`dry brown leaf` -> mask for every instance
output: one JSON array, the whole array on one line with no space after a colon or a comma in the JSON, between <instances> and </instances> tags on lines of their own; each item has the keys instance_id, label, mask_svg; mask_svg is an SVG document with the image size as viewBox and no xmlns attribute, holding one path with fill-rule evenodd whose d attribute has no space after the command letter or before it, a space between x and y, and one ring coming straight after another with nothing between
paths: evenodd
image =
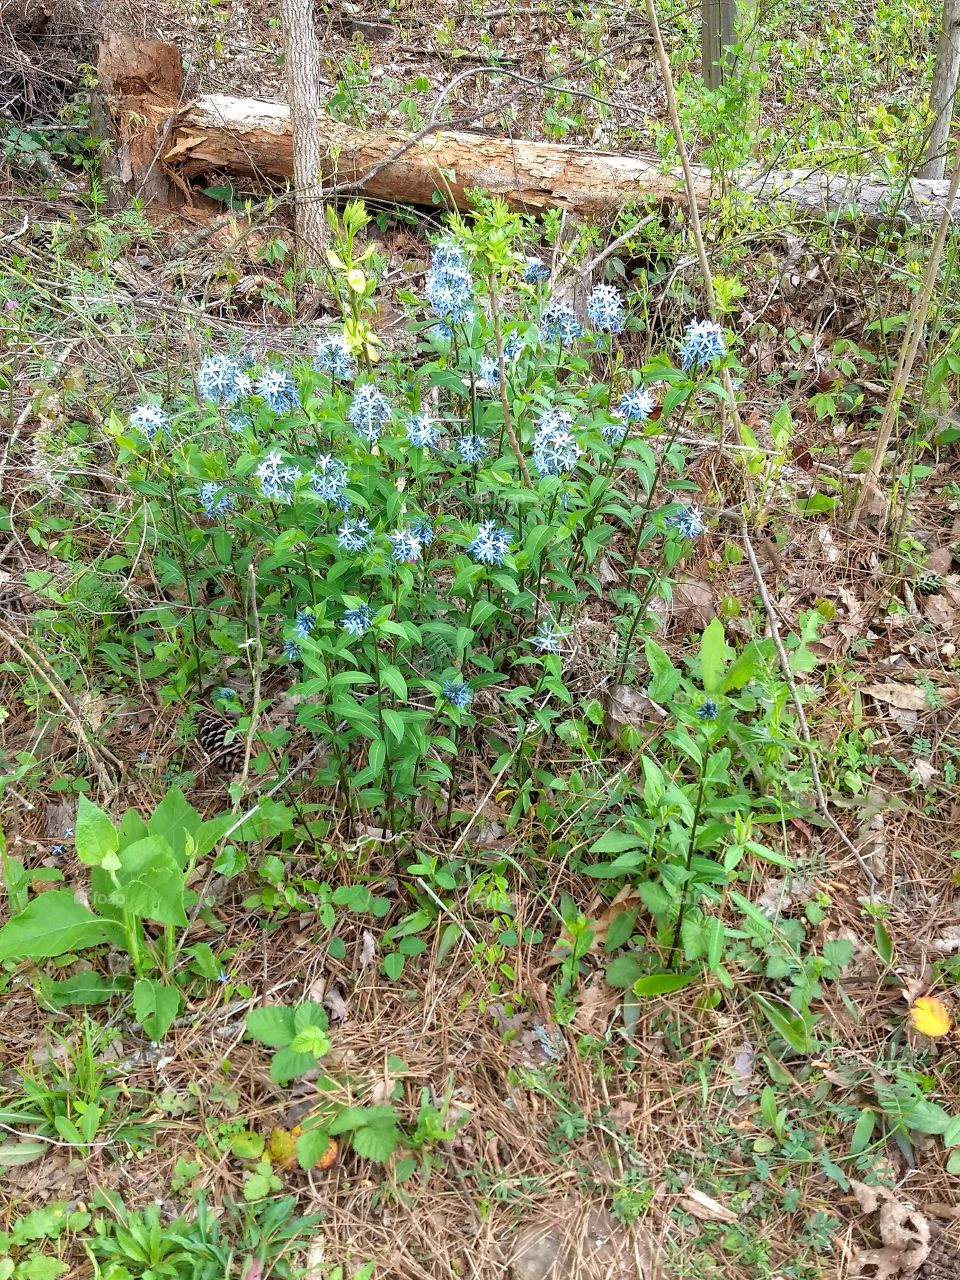
<instances>
[{"instance_id":1,"label":"dry brown leaf","mask_svg":"<svg viewBox=\"0 0 960 1280\"><path fill-rule=\"evenodd\" d=\"M734 1081L732 1088L733 1094L738 1097L746 1097L751 1091L750 1083L754 1072L754 1048L746 1040L735 1057L732 1066Z\"/></svg>"},{"instance_id":2,"label":"dry brown leaf","mask_svg":"<svg viewBox=\"0 0 960 1280\"><path fill-rule=\"evenodd\" d=\"M362 934L362 945L359 960L359 966L361 970L365 970L374 962L377 952L377 942L374 936L370 931L365 929Z\"/></svg>"},{"instance_id":3,"label":"dry brown leaf","mask_svg":"<svg viewBox=\"0 0 960 1280\"><path fill-rule=\"evenodd\" d=\"M883 1187L871 1187L859 1181L851 1180L851 1190L865 1213L879 1213L877 1226L882 1244L881 1248L860 1250L854 1257L849 1280L892 1280L896 1277L912 1275L918 1270L930 1252L930 1228L926 1218L911 1206L898 1199L891 1191Z\"/></svg>"},{"instance_id":4,"label":"dry brown leaf","mask_svg":"<svg viewBox=\"0 0 960 1280\"><path fill-rule=\"evenodd\" d=\"M680 1200L680 1206L700 1220L730 1223L738 1221L738 1215L713 1198L693 1187L688 1187Z\"/></svg>"},{"instance_id":5,"label":"dry brown leaf","mask_svg":"<svg viewBox=\"0 0 960 1280\"><path fill-rule=\"evenodd\" d=\"M674 585L671 603L668 607L673 621L702 629L708 625L716 615L714 592L708 583L700 579L689 578Z\"/></svg>"},{"instance_id":6,"label":"dry brown leaf","mask_svg":"<svg viewBox=\"0 0 960 1280\"><path fill-rule=\"evenodd\" d=\"M928 708L926 696L923 690L915 685L909 685L894 681L883 681L862 686L862 692L897 709L919 712Z\"/></svg>"},{"instance_id":7,"label":"dry brown leaf","mask_svg":"<svg viewBox=\"0 0 960 1280\"><path fill-rule=\"evenodd\" d=\"M605 708L605 726L611 737L618 738L624 727L643 732L649 732L657 728L667 716L666 711L640 691L629 686L618 685L611 688L607 696Z\"/></svg>"}]
</instances>

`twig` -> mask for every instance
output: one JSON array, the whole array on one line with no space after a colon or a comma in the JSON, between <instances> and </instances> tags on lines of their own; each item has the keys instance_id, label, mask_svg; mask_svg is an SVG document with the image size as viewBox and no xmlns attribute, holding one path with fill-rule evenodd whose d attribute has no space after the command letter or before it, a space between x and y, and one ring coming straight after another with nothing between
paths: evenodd
<instances>
[{"instance_id":1,"label":"twig","mask_svg":"<svg viewBox=\"0 0 960 1280\"><path fill-rule=\"evenodd\" d=\"M246 786L253 744L260 716L261 702L260 698L263 651L257 599L257 584L254 564L252 563L248 567L248 589L249 603L253 621L255 654L251 664L252 685L252 700L250 722L245 738L243 763L235 810L240 807L240 799Z\"/></svg>"},{"instance_id":2,"label":"twig","mask_svg":"<svg viewBox=\"0 0 960 1280\"><path fill-rule=\"evenodd\" d=\"M819 772L815 749L799 694L789 664L789 660L781 638L778 615L767 589L744 517L738 512L728 510L721 513L723 517L737 523L750 566L764 609L777 653L782 675L788 687L797 717L800 733L809 761L817 804L820 813L868 878L871 893L876 889L876 877L856 847L839 825L829 809Z\"/></svg>"},{"instance_id":3,"label":"twig","mask_svg":"<svg viewBox=\"0 0 960 1280\"><path fill-rule=\"evenodd\" d=\"M618 249L624 245L642 228L654 220L655 214L648 214L633 225L624 233L612 241L599 253L595 256L583 267L579 269L578 273L582 279L586 279L595 269Z\"/></svg>"},{"instance_id":4,"label":"twig","mask_svg":"<svg viewBox=\"0 0 960 1280\"><path fill-rule=\"evenodd\" d=\"M887 402L878 430L872 456L863 477L849 523L850 530L857 526L868 493L875 489L886 452L900 409L923 334L949 230L953 220L953 204L960 187L960 144L955 153L954 169L947 199L919 293L915 297L904 334L897 366Z\"/></svg>"},{"instance_id":5,"label":"twig","mask_svg":"<svg viewBox=\"0 0 960 1280\"><path fill-rule=\"evenodd\" d=\"M491 311L494 324L499 376L500 399L505 429L527 489L533 489L532 481L510 413L507 394L507 380L501 320L493 272L488 276L488 289L491 305Z\"/></svg>"}]
</instances>

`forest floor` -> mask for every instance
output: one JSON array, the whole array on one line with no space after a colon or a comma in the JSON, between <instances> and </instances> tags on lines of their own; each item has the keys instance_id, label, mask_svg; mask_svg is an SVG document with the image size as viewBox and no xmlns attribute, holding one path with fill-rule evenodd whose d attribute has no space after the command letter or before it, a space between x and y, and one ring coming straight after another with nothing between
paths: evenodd
<instances>
[{"instance_id":1,"label":"forest floor","mask_svg":"<svg viewBox=\"0 0 960 1280\"><path fill-rule=\"evenodd\" d=\"M960 428L956 415L960 323L952 242L883 487L849 523L930 241L921 229L803 223L724 199L705 219L744 437L734 441L716 378L687 385L670 361L703 296L683 217L659 210L604 265L631 315L624 333L530 360L508 394L526 449L537 408L579 405L583 487L618 474L605 540L591 560L576 486L524 493L508 450L465 480L455 465L393 481L400 453L351 454L351 490L384 539L412 494L454 547L410 588L432 604L408 616L400 573L385 597L392 619L477 631L462 662L385 630L376 652L377 712L407 745L427 723L435 745L397 815L367 745L336 711L332 737L312 714L344 653L323 602L361 599L329 531L250 492L255 462L343 419L346 402L309 367L313 346L352 306L340 267L310 284L293 269L288 205L185 250L185 239L222 205L224 175L211 174L191 216L108 212L87 157L53 155L62 183L18 167L9 147L0 236L5 432L0 451L0 746L6 900L0 903L0 1280L311 1275L315 1280L590 1277L955 1277L960 1246L960 1063L956 1030L914 1016L956 1012L960 957L960 738ZM564 95L531 93L489 127L601 148L674 152L642 7L525 11L344 5L322 22L324 99L338 119L415 128L456 73L477 69L446 102L452 115L503 93L503 69L542 79L563 72ZM834 13L772 6L735 100L698 88L696 14L663 12L689 140L705 163L731 170L741 157L911 171L935 33L929 4ZM472 424L496 437L500 402L479 395L472 361L492 336L466 336L460 355L430 346L421 301L443 212L375 208L354 242L336 225L339 256L365 253L362 316L376 333L390 399L454 421L467 383ZM145 7L107 0L98 21L180 45L191 92L283 93L276 13L250 4ZM148 837L183 843L183 894L173 907L143 867L126 887L142 906L135 946L125 917L43 949L43 899L64 890L98 913L111 857L88 798L117 825L121 857ZM204 406L195 375L212 350L295 371L304 418L252 408L246 437ZM552 561L528 538L467 606L456 605L467 559L455 520L530 511L582 550ZM508 280L525 253L542 258L555 283L632 225L628 209L607 228L579 228L562 245L549 224L513 224L503 294L542 326L547 296ZM599 426L632 369L659 404L637 431L634 471L617 472ZM127 424L142 401L171 406L172 469ZM275 1065L292 1038L257 1029L257 1013L299 1006L302 1069L285 1079ZM209 525L196 509L199 480L233 483L246 523ZM562 646L534 669L514 616L540 624L545 599L561 622ZM290 592L311 580L310 621L303 670L285 662ZM201 717L250 733L238 770L219 768ZM468 679L473 705L443 720L438 661ZM685 543L666 535L676 504L694 500L707 527ZM489 252L491 213L479 217L474 258ZM786 671L771 643L769 609L791 655ZM829 810L818 805L803 719ZM535 600L523 556L542 557ZM753 665L741 684L729 675L744 653ZM372 559L363 582L387 580ZM747 511L747 540L729 509Z\"/></svg>"}]
</instances>

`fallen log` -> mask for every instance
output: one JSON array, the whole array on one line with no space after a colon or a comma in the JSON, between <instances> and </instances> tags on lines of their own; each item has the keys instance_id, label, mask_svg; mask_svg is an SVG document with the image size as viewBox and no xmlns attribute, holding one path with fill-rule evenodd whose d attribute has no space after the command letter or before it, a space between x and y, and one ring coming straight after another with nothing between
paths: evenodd
<instances>
[{"instance_id":1,"label":"fallen log","mask_svg":"<svg viewBox=\"0 0 960 1280\"><path fill-rule=\"evenodd\" d=\"M468 193L476 189L503 198L512 208L533 213L559 207L589 218L608 217L628 201L685 204L686 197L680 172L665 172L658 162L635 155L597 152L570 145L509 139L501 134L434 129L415 135L360 130L323 116L317 121L324 147L321 182L335 185L337 194L355 193L395 203L428 204L439 202L463 210L469 208ZM260 180L289 180L294 171L288 106L280 102L211 94L186 102L151 85L150 93L114 97L111 105L120 141L127 156L143 155L142 137L156 140L159 167L185 193L189 181L211 171ZM950 183L916 179L893 185L870 177L852 177L805 170L781 170L736 174L737 187L764 202L782 200L821 216L856 211L871 222L893 216L913 222L936 221L942 214ZM706 204L714 188L710 171L700 168L694 172L697 204Z\"/></svg>"}]
</instances>

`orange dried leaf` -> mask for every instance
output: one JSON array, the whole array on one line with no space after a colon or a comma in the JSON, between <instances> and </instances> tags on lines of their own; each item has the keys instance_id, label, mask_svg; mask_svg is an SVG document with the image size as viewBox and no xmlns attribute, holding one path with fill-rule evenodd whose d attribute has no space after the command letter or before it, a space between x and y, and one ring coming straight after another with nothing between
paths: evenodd
<instances>
[{"instance_id":1,"label":"orange dried leaf","mask_svg":"<svg viewBox=\"0 0 960 1280\"><path fill-rule=\"evenodd\" d=\"M947 1035L951 1028L952 1018L944 1003L939 998L927 996L916 999L910 1009L910 1016L913 1027L922 1034L931 1038L937 1038Z\"/></svg>"}]
</instances>

